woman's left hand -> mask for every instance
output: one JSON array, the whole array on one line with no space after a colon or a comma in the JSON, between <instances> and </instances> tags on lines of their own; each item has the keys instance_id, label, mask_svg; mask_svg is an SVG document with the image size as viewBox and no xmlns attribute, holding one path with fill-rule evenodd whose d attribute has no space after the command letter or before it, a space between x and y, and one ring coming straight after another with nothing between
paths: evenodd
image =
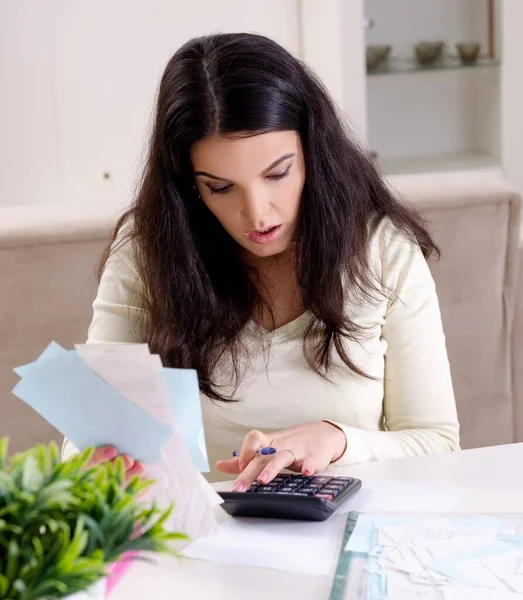
<instances>
[{"instance_id":1,"label":"woman's left hand","mask_svg":"<svg viewBox=\"0 0 523 600\"><path fill-rule=\"evenodd\" d=\"M239 475L233 489L239 492L247 490L255 480L262 484L266 484L273 480L282 470L287 469L300 472L306 477L322 471L342 456L346 448L346 438L344 432L335 426L327 422L320 421L300 425L273 433L268 435L256 430L250 431L245 438L239 456L231 459L218 461L217 468L224 473ZM272 455L263 456L257 452L263 447L273 447L278 451Z\"/></svg>"}]
</instances>

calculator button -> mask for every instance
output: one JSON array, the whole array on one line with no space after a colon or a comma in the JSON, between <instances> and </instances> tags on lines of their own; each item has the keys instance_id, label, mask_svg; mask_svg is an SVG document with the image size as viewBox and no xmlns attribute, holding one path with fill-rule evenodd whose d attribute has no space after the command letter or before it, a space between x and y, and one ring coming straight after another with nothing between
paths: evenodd
<instances>
[{"instance_id":1,"label":"calculator button","mask_svg":"<svg viewBox=\"0 0 523 600\"><path fill-rule=\"evenodd\" d=\"M319 488L315 487L303 486L305 487L301 487L299 491L307 494L308 495L313 495L319 491Z\"/></svg>"},{"instance_id":2,"label":"calculator button","mask_svg":"<svg viewBox=\"0 0 523 600\"><path fill-rule=\"evenodd\" d=\"M337 487L332 486L327 486L323 488L322 487L321 493L328 494L332 494L330 495L336 496L340 493L341 489Z\"/></svg>"},{"instance_id":3,"label":"calculator button","mask_svg":"<svg viewBox=\"0 0 523 600\"><path fill-rule=\"evenodd\" d=\"M314 478L313 476L311 483L319 485L323 485L331 481L332 478L327 476L315 476Z\"/></svg>"},{"instance_id":4,"label":"calculator button","mask_svg":"<svg viewBox=\"0 0 523 600\"><path fill-rule=\"evenodd\" d=\"M280 491L282 491L292 493L296 491L295 487L292 487L288 485L280 487Z\"/></svg>"},{"instance_id":5,"label":"calculator button","mask_svg":"<svg viewBox=\"0 0 523 600\"><path fill-rule=\"evenodd\" d=\"M281 489L274 492L272 493L279 495L295 495L295 492L293 491L283 491L283 489Z\"/></svg>"},{"instance_id":6,"label":"calculator button","mask_svg":"<svg viewBox=\"0 0 523 600\"><path fill-rule=\"evenodd\" d=\"M333 494L336 496L342 492L346 488L341 488L337 487L334 485L328 485L326 486L319 491L324 492L327 494Z\"/></svg>"},{"instance_id":7,"label":"calculator button","mask_svg":"<svg viewBox=\"0 0 523 600\"><path fill-rule=\"evenodd\" d=\"M344 485L340 485L339 483L328 483L330 484L325 487L331 488L335 488L341 492L342 491L348 486Z\"/></svg>"},{"instance_id":8,"label":"calculator button","mask_svg":"<svg viewBox=\"0 0 523 600\"><path fill-rule=\"evenodd\" d=\"M334 499L334 496L330 494L319 493L314 496L317 498L322 498L331 501Z\"/></svg>"},{"instance_id":9,"label":"calculator button","mask_svg":"<svg viewBox=\"0 0 523 600\"><path fill-rule=\"evenodd\" d=\"M261 488L263 489L259 489L257 493L260 494L273 494L277 493L278 490L276 489L271 489Z\"/></svg>"},{"instance_id":10,"label":"calculator button","mask_svg":"<svg viewBox=\"0 0 523 600\"><path fill-rule=\"evenodd\" d=\"M305 496L305 497L310 495L310 494L299 491L300 492L293 492L293 495L296 496Z\"/></svg>"},{"instance_id":11,"label":"calculator button","mask_svg":"<svg viewBox=\"0 0 523 600\"><path fill-rule=\"evenodd\" d=\"M332 479L331 484L347 486L353 483L354 480L351 478L343 478L339 477L341 478L336 478Z\"/></svg>"}]
</instances>

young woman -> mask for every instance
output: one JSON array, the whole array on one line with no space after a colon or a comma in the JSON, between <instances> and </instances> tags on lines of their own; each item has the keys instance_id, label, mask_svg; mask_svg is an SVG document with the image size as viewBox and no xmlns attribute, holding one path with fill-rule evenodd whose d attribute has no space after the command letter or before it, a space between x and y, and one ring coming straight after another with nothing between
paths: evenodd
<instances>
[{"instance_id":1,"label":"young woman","mask_svg":"<svg viewBox=\"0 0 523 600\"><path fill-rule=\"evenodd\" d=\"M438 251L419 217L390 193L367 154L349 137L326 91L308 69L281 47L263 36L229 33L191 40L175 53L167 66L160 83L154 127L143 178L134 204L117 225L111 246L104 259L88 342L146 342L167 366L198 370L208 449L213 466L210 480L236 475L235 490L244 491L256 478L265 484L286 468L312 475L333 463L348 464L455 450L459 448L457 416L437 297L426 259ZM112 459L117 449L99 448L95 460ZM129 475L142 472L143 465L126 456ZM260 454L263 446L277 450L271 455Z\"/></svg>"}]
</instances>

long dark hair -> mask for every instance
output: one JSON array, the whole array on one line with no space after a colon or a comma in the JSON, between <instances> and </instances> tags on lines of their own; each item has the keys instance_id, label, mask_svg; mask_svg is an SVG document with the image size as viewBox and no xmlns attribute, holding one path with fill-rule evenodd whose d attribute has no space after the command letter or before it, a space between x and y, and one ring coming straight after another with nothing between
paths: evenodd
<instances>
[{"instance_id":1,"label":"long dark hair","mask_svg":"<svg viewBox=\"0 0 523 600\"><path fill-rule=\"evenodd\" d=\"M348 317L344 308L351 292L373 290L373 282L368 263L368 242L372 227L385 217L419 245L427 258L436 248L420 217L393 197L366 153L350 138L326 90L306 66L269 38L248 34L222 34L192 39L177 51L166 66L159 88L155 118L146 165L134 205L116 225L112 245L113 252L120 242L132 240L138 268L145 291L145 317L142 325L142 337L167 366L197 369L202 392L213 399L229 401L234 398L221 392L214 375L216 365L226 354L232 356L232 368L238 378L239 334L264 299L256 280L240 258L239 246L225 231L196 193L189 149L196 142L213 135L252 135L272 131L298 131L303 145L306 176L295 243L296 271L304 307L313 316L304 337L304 353L311 368L323 377L328 377L333 348L351 371L366 376L348 357L345 340L359 338L360 330ZM111 253L110 246L102 259L100 275Z\"/></svg>"}]
</instances>

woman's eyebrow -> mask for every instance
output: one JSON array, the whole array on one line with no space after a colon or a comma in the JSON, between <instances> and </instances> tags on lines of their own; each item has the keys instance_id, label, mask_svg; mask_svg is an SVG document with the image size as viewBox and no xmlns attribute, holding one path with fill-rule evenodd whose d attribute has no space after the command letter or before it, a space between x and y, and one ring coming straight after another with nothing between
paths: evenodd
<instances>
[{"instance_id":1,"label":"woman's eyebrow","mask_svg":"<svg viewBox=\"0 0 523 600\"><path fill-rule=\"evenodd\" d=\"M196 176L200 176L202 175L210 178L213 179L224 182L229 182L227 179L214 175L205 171L197 171L193 174Z\"/></svg>"},{"instance_id":2,"label":"woman's eyebrow","mask_svg":"<svg viewBox=\"0 0 523 600\"><path fill-rule=\"evenodd\" d=\"M274 161L273 163L263 170L262 175L263 175L269 172L274 168L286 160L295 156L295 153L287 153ZM230 181L222 177L220 177L205 171L197 171L193 174L196 176L203 176L223 182L231 183Z\"/></svg>"},{"instance_id":3,"label":"woman's eyebrow","mask_svg":"<svg viewBox=\"0 0 523 600\"><path fill-rule=\"evenodd\" d=\"M266 174L267 173L280 164L286 160L295 156L295 153L287 153L276 160L268 167L262 172L262 174Z\"/></svg>"}]
</instances>

